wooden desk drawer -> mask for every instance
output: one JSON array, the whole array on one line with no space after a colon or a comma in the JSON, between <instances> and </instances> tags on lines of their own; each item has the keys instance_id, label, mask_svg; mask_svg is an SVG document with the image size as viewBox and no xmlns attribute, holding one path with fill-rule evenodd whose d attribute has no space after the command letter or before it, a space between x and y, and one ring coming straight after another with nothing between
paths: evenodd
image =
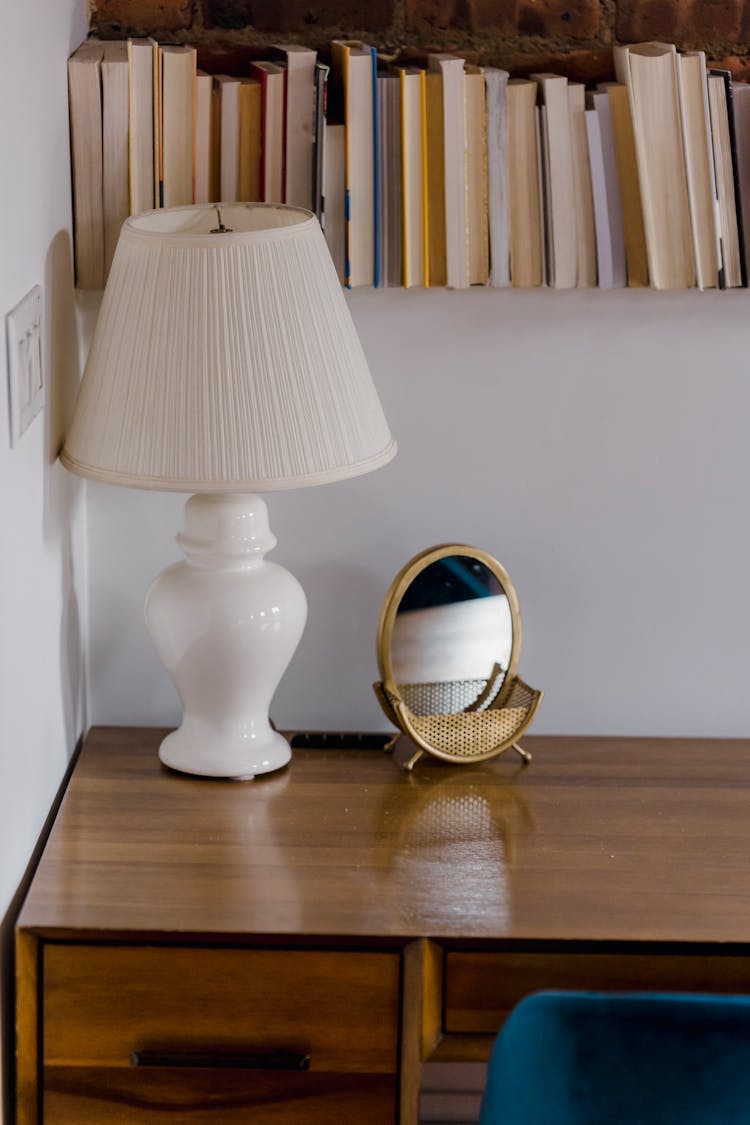
<instances>
[{"instance_id":1,"label":"wooden desk drawer","mask_svg":"<svg viewBox=\"0 0 750 1125\"><path fill-rule=\"evenodd\" d=\"M125 1125L179 1120L181 1125L300 1122L326 1125L349 1112L356 1121L381 1124L395 1120L399 1002L399 961L398 954L320 951L239 950L50 945L44 951L43 990L44 1117L55 1125ZM309 1055L309 1070L283 1070L284 1065L299 1055ZM142 1052L150 1066L133 1065L133 1052ZM166 1062L150 1053L170 1054ZM232 1060L231 1070L218 1066Z\"/></svg>"},{"instance_id":2,"label":"wooden desk drawer","mask_svg":"<svg viewBox=\"0 0 750 1125\"><path fill-rule=\"evenodd\" d=\"M733 956L673 955L666 952L650 954L627 953L498 953L448 952L445 959L444 1030L448 1033L495 1035L517 1002L531 992L548 989L631 991L700 991L726 993L750 993L750 960Z\"/></svg>"}]
</instances>

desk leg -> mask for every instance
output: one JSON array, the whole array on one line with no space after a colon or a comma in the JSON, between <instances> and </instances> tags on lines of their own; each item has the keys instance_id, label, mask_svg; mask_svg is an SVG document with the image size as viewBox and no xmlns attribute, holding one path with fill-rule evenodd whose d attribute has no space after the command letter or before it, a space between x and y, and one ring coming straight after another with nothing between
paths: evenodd
<instances>
[{"instance_id":1,"label":"desk leg","mask_svg":"<svg viewBox=\"0 0 750 1125\"><path fill-rule=\"evenodd\" d=\"M402 985L400 1083L400 1108L399 1125L418 1125L422 1062L432 1054L442 1035L442 950L435 943L425 939L417 939L404 948L402 967L403 974Z\"/></svg>"},{"instance_id":2,"label":"desk leg","mask_svg":"<svg viewBox=\"0 0 750 1125\"><path fill-rule=\"evenodd\" d=\"M40 947L37 938L28 932L20 930L16 932L16 1074L17 1096L17 1125L35 1125L39 1120L40 1099L39 1094L41 1075L39 1033L39 967Z\"/></svg>"}]
</instances>

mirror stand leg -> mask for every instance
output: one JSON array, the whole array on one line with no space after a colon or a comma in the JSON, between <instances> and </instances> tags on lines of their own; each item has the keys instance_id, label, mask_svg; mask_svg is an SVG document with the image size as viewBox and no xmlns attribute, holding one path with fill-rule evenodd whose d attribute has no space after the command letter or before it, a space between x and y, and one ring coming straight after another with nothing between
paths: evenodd
<instances>
[{"instance_id":1,"label":"mirror stand leg","mask_svg":"<svg viewBox=\"0 0 750 1125\"><path fill-rule=\"evenodd\" d=\"M424 754L424 750L420 749L413 755L414 756L405 763L403 768L407 771L411 771L416 763Z\"/></svg>"},{"instance_id":2,"label":"mirror stand leg","mask_svg":"<svg viewBox=\"0 0 750 1125\"><path fill-rule=\"evenodd\" d=\"M512 749L516 751L519 755L525 764L529 764L532 760L532 754L521 747L519 743L512 743Z\"/></svg>"}]
</instances>

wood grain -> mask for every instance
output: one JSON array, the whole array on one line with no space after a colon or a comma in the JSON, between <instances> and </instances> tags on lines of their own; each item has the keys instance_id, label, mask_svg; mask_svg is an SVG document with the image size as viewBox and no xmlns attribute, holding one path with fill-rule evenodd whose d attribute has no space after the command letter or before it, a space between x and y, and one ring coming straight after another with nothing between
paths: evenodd
<instances>
[{"instance_id":1,"label":"wood grain","mask_svg":"<svg viewBox=\"0 0 750 1125\"><path fill-rule=\"evenodd\" d=\"M107 728L94 731L88 738L20 919L21 927L48 936L126 937L136 935L297 938L310 936L403 942L412 938L518 940L745 942L750 931L748 780L750 776L750 742L721 740L528 738L533 764L520 771L508 757L476 767L454 767L423 760L409 777L389 755L365 751L296 751L289 769L244 785L185 777L161 767L155 754L163 731Z\"/></svg>"},{"instance_id":2,"label":"wood grain","mask_svg":"<svg viewBox=\"0 0 750 1125\"><path fill-rule=\"evenodd\" d=\"M147 1074L120 1068L53 1067L47 1072L44 1100L46 1121L53 1125L175 1125L259 1125L331 1125L338 1122L355 1122L359 1125L382 1125L396 1120L396 1081L394 1076L358 1074L243 1074L232 1071L194 1072L159 1070Z\"/></svg>"},{"instance_id":3,"label":"wood grain","mask_svg":"<svg viewBox=\"0 0 750 1125\"><path fill-rule=\"evenodd\" d=\"M376 751L295 751L290 768L245 785L179 776L160 766L156 752L164 731L101 727L89 734L19 919L19 1124L38 1123L39 1026L44 1023L44 1115L49 1125L157 1125L178 1115L188 1125L211 1125L221 1119L256 1125L342 1121L414 1123L421 1059L483 1059L508 1009L525 993L541 987L650 988L750 992L749 741L589 738L527 738L534 762L524 770L507 757L463 768L423 759L409 775L398 766L414 749L403 741L393 757ZM293 1074L131 1067L132 1049L260 1049L311 1050L311 1071ZM43 953L44 1007L39 1008L39 943Z\"/></svg>"},{"instance_id":4,"label":"wood grain","mask_svg":"<svg viewBox=\"0 0 750 1125\"><path fill-rule=\"evenodd\" d=\"M445 1032L465 1034L495 1034L520 999L532 992L547 989L626 991L676 991L730 993L750 993L750 960L746 957L681 955L668 950L648 954L628 952L618 953L578 952L562 948L553 952L539 953L448 953L446 957Z\"/></svg>"},{"instance_id":5,"label":"wood grain","mask_svg":"<svg viewBox=\"0 0 750 1125\"><path fill-rule=\"evenodd\" d=\"M400 1111L399 1125L416 1125L419 1118L422 1061L430 1058L443 1036L442 1008L443 1004L443 951L437 944L424 938L408 943L403 952L403 980L400 1053L401 1057Z\"/></svg>"},{"instance_id":6,"label":"wood grain","mask_svg":"<svg viewBox=\"0 0 750 1125\"><path fill-rule=\"evenodd\" d=\"M280 1050L310 1054L310 1071L396 1074L399 1013L399 957L388 953L287 951L59 945L46 945L44 956L44 1067L101 1066L130 1068L132 1052L139 1050L228 1052Z\"/></svg>"},{"instance_id":7,"label":"wood grain","mask_svg":"<svg viewBox=\"0 0 750 1125\"><path fill-rule=\"evenodd\" d=\"M17 931L15 945L16 967L16 1100L18 1125L30 1125L38 1121L39 1105L39 1075L40 1055L39 1032L39 943L34 936L23 931Z\"/></svg>"}]
</instances>

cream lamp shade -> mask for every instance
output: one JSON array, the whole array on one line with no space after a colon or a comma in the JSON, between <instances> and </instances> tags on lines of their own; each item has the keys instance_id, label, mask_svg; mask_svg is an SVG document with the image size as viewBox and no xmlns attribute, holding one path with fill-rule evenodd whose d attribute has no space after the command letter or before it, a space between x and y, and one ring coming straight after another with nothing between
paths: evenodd
<instances>
[{"instance_id":1,"label":"cream lamp shade","mask_svg":"<svg viewBox=\"0 0 750 1125\"><path fill-rule=\"evenodd\" d=\"M330 482L373 470L389 461L396 450L318 220L302 209L260 204L178 207L145 213L125 221L116 251L62 459L68 468L82 475L127 486L187 492L269 490Z\"/></svg>"},{"instance_id":2,"label":"cream lamp shade","mask_svg":"<svg viewBox=\"0 0 750 1125\"><path fill-rule=\"evenodd\" d=\"M183 703L183 724L163 742L159 755L166 764L190 773L244 778L285 765L291 755L288 746L267 719L270 700L303 631L307 607L300 585L286 571L262 558L275 544L259 492L333 482L373 470L387 463L397 452L318 221L304 209L264 204L220 204L149 211L126 220L117 246L71 424L60 459L78 475L130 487L197 493L187 503L179 542L187 558L158 577L147 596L146 617L155 645L171 674Z\"/></svg>"}]
</instances>

